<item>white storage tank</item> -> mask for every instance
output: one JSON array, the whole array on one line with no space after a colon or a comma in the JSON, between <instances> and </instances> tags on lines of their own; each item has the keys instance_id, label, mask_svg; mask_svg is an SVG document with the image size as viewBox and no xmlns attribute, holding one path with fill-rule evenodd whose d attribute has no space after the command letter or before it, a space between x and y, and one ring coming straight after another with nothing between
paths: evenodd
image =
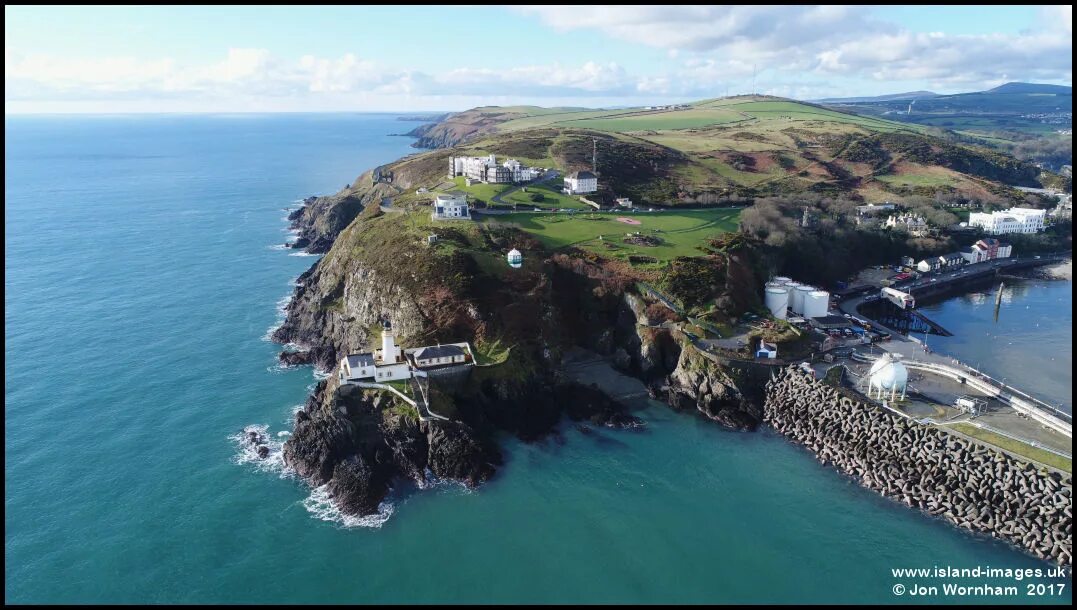
<instances>
[{"instance_id":1,"label":"white storage tank","mask_svg":"<svg viewBox=\"0 0 1077 610\"><path fill-rule=\"evenodd\" d=\"M800 313L793 309L795 301L796 288L802 285L797 282L791 280L786 283L785 287L788 291L788 299L789 301L788 306L796 313Z\"/></svg>"},{"instance_id":2,"label":"white storage tank","mask_svg":"<svg viewBox=\"0 0 1077 610\"><path fill-rule=\"evenodd\" d=\"M821 290L813 290L804 297L803 316L807 318L812 318L826 316L829 308L829 293Z\"/></svg>"},{"instance_id":3,"label":"white storage tank","mask_svg":"<svg viewBox=\"0 0 1077 610\"><path fill-rule=\"evenodd\" d=\"M787 284L792 281L790 277L779 276L772 279L773 282L781 284Z\"/></svg>"},{"instance_id":4,"label":"white storage tank","mask_svg":"<svg viewBox=\"0 0 1077 610\"><path fill-rule=\"evenodd\" d=\"M808 285L801 284L796 287L793 297L793 311L799 314L803 315L804 313L805 302L808 295L817 289Z\"/></svg>"},{"instance_id":5,"label":"white storage tank","mask_svg":"<svg viewBox=\"0 0 1077 610\"><path fill-rule=\"evenodd\" d=\"M770 281L765 284L765 288L773 288L771 287L781 288L785 289L787 294L787 308L791 301L791 292L792 288L788 285L790 281L779 281L778 278Z\"/></svg>"},{"instance_id":6,"label":"white storage tank","mask_svg":"<svg viewBox=\"0 0 1077 610\"><path fill-rule=\"evenodd\" d=\"M788 305L788 292L787 288L774 286L775 287L767 287L765 291L765 303L772 316L779 319L785 319Z\"/></svg>"}]
</instances>

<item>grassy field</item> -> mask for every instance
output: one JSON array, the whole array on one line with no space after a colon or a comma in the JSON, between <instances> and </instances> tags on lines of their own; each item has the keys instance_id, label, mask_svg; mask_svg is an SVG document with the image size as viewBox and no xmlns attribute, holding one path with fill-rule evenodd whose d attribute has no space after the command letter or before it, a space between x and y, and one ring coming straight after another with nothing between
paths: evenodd
<instances>
[{"instance_id":1,"label":"grassy field","mask_svg":"<svg viewBox=\"0 0 1077 610\"><path fill-rule=\"evenodd\" d=\"M1018 455L1026 457L1034 461L1054 467L1067 472L1072 472L1072 460L1052 453L971 425L958 423L951 426L957 431L968 436L979 439Z\"/></svg>"},{"instance_id":2,"label":"grassy field","mask_svg":"<svg viewBox=\"0 0 1077 610\"><path fill-rule=\"evenodd\" d=\"M740 210L719 209L694 211L669 211L620 214L616 212L564 214L512 214L483 218L486 223L510 223L534 235L547 247L552 249L575 246L612 258L628 260L630 255L649 257L655 259L654 264L663 264L677 256L691 256L700 254L698 247L705 244L706 240L722 233L737 230ZM642 235L656 238L662 242L654 247L625 243L626 235L638 231ZM615 220L623 216L637 220L642 224L632 225Z\"/></svg>"},{"instance_id":3,"label":"grassy field","mask_svg":"<svg viewBox=\"0 0 1077 610\"><path fill-rule=\"evenodd\" d=\"M491 200L493 196L497 195L511 187L511 185L501 184L473 183L471 187L466 186L465 177L459 176L453 179L455 186L455 190L459 190L468 194L473 198L477 198L487 202Z\"/></svg>"},{"instance_id":4,"label":"grassy field","mask_svg":"<svg viewBox=\"0 0 1077 610\"><path fill-rule=\"evenodd\" d=\"M648 112L625 116L565 121L558 123L559 126L592 129L604 131L625 132L649 130L677 130L692 129L747 120L743 115L722 109L685 109L687 110Z\"/></svg>"},{"instance_id":5,"label":"grassy field","mask_svg":"<svg viewBox=\"0 0 1077 610\"><path fill-rule=\"evenodd\" d=\"M850 189L869 201L900 198L941 188L982 197L985 186L957 171L942 171L930 162L905 162L890 175L872 179L872 166L845 158L837 146L882 133L900 132L932 141L927 127L876 116L852 114L805 103L765 96L740 96L700 101L682 109L657 111L638 108L608 110L513 108L501 109L508 120L488 128L495 134L464 147L469 154L492 152L542 166L575 170L591 156L580 142L589 138L587 131L604 132L606 145L618 155L598 158L632 160L633 173L622 177L609 171L609 187L623 189L641 204L675 205L684 193L711 192L725 194L772 192L795 192L823 182L829 188ZM972 173L995 181L1010 171L986 157L967 166L980 168ZM538 204L540 208L584 208L580 203L544 191L550 201ZM904 139L890 138L882 144L899 163ZM498 187L476 186L469 191L475 198L489 201ZM505 202L535 207L523 193L513 193ZM658 186L639 186L652 174ZM659 157L649 168L644 158ZM633 147L647 151L632 153Z\"/></svg>"},{"instance_id":6,"label":"grassy field","mask_svg":"<svg viewBox=\"0 0 1077 610\"><path fill-rule=\"evenodd\" d=\"M516 204L527 209L536 207L544 209L564 208L573 209L592 209L590 205L585 204L576 197L566 195L560 191L563 184L561 178L547 182L526 187L527 193L523 189L517 190L502 198L504 203ZM529 197L536 193L541 193L544 201L538 202L532 202Z\"/></svg>"},{"instance_id":7,"label":"grassy field","mask_svg":"<svg viewBox=\"0 0 1077 610\"><path fill-rule=\"evenodd\" d=\"M848 114L790 101L743 101L723 103L727 100L720 100L707 107L722 108L748 115L759 120L824 121L854 124L879 131L904 131L916 133L922 131L919 126L865 116Z\"/></svg>"}]
</instances>

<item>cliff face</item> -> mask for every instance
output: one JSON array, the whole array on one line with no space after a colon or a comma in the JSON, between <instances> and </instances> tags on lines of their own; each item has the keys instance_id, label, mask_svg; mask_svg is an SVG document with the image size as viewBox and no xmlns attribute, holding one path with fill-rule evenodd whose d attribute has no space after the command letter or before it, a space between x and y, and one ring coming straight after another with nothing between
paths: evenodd
<instances>
[{"instance_id":1,"label":"cliff face","mask_svg":"<svg viewBox=\"0 0 1077 610\"><path fill-rule=\"evenodd\" d=\"M675 370L669 375L667 401L675 409L695 409L710 419L726 427L742 430L754 430L762 422L762 404L749 398L753 392L750 386L757 381L737 370L721 366L710 360L693 347L686 345L682 350Z\"/></svg>"},{"instance_id":2,"label":"cliff face","mask_svg":"<svg viewBox=\"0 0 1077 610\"><path fill-rule=\"evenodd\" d=\"M413 146L417 148L448 148L456 146L479 135L492 132L499 124L511 119L525 116L524 114L511 112L495 107L482 107L443 116L439 121L418 126L407 134L417 139Z\"/></svg>"},{"instance_id":3,"label":"cliff face","mask_svg":"<svg viewBox=\"0 0 1077 610\"><path fill-rule=\"evenodd\" d=\"M367 206L379 206L402 194L409 193L420 186L428 186L441 180L446 173L448 153L441 151L414 155L363 173L350 185L333 195L307 198L304 205L290 214L291 228L299 233L292 247L319 254L328 252L336 236L348 226Z\"/></svg>"},{"instance_id":4,"label":"cliff face","mask_svg":"<svg viewBox=\"0 0 1077 610\"><path fill-rule=\"evenodd\" d=\"M421 485L427 482L429 471L434 477L457 480L471 487L488 480L502 459L493 442L463 423L436 421L423 422L395 407L389 395L362 389L354 386L334 387L332 378L322 381L304 409L297 414L293 433L282 449L285 463L314 485L328 484L328 491L342 513L363 515L374 513L396 480L409 479Z\"/></svg>"},{"instance_id":5,"label":"cliff face","mask_svg":"<svg viewBox=\"0 0 1077 610\"><path fill-rule=\"evenodd\" d=\"M309 363L333 371L343 354L370 349L380 342L381 322L390 321L400 344L414 346L464 340L476 346L493 342L512 347L503 364L473 368L459 384L430 383L431 410L453 421L418 421L418 411L393 396L351 386L339 387L335 375L320 383L295 422L295 431L284 447L284 462L313 485L325 485L339 508L346 513L371 514L395 483L404 479L424 484L429 474L475 486L492 476L501 459L493 436L503 430L528 441L552 432L563 415L612 427L634 427L640 423L615 403L595 396L595 391L564 381L559 374L559 356L567 338L558 323L564 316L555 303L548 269L539 261L509 274L480 266L475 259L515 244L527 250L525 237L508 238L496 229L482 229L472 222L438 226L441 238L435 247L424 243L428 228L414 226L402 214L374 214L368 209L339 234L329 252L299 279L285 322L274 334L275 341L298 343L305 351L286 360Z\"/></svg>"}]
</instances>

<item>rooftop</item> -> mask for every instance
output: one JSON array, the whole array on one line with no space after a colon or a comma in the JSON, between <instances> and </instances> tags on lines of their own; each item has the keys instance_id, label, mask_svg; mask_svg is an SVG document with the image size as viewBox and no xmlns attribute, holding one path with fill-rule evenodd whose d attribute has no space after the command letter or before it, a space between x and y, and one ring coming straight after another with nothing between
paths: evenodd
<instances>
[{"instance_id":1,"label":"rooftop","mask_svg":"<svg viewBox=\"0 0 1077 610\"><path fill-rule=\"evenodd\" d=\"M459 346L451 345L439 345L422 348L413 355L417 359L426 359L444 357L460 356L465 354Z\"/></svg>"},{"instance_id":2,"label":"rooftop","mask_svg":"<svg viewBox=\"0 0 1077 610\"><path fill-rule=\"evenodd\" d=\"M374 364L373 353L359 353L357 354L350 354L347 356L347 360L349 367L353 367L373 366Z\"/></svg>"},{"instance_id":3,"label":"rooftop","mask_svg":"<svg viewBox=\"0 0 1077 610\"><path fill-rule=\"evenodd\" d=\"M594 173L585 170L581 171L573 172L567 175L565 179L596 179L597 177Z\"/></svg>"}]
</instances>

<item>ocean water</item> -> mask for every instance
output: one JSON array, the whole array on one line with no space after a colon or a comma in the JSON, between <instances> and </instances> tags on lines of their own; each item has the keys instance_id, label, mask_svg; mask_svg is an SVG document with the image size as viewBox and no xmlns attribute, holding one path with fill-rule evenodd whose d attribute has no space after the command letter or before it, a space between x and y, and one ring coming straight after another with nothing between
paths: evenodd
<instances>
[{"instance_id":1,"label":"ocean water","mask_svg":"<svg viewBox=\"0 0 1077 610\"><path fill-rule=\"evenodd\" d=\"M955 335L951 337L928 336L926 340L930 349L951 355L964 362L1072 414L1072 318L1073 310L1072 279L1027 279L1005 278L998 318L995 318L995 299L1000 282L986 284L966 294L937 303L919 307L920 311Z\"/></svg>"},{"instance_id":2,"label":"ocean water","mask_svg":"<svg viewBox=\"0 0 1077 610\"><path fill-rule=\"evenodd\" d=\"M1003 545L923 517L854 485L773 433L736 434L657 404L639 413L648 423L646 431L581 433L568 426L560 437L529 445L505 438L507 463L491 483L471 493L452 483L394 493L380 518L345 524L312 491L278 467L244 457L234 437L248 425L260 425L279 442L314 381L311 369L282 370L275 365L278 347L266 341L295 277L317 259L276 249L286 238L283 208L310 194L334 192L365 169L411 152L408 139L386 135L411 128L387 115L234 115L6 118L5 128L5 594L8 602L253 602L894 602L894 585L980 584L981 579L894 578L892 568L1048 567ZM1071 596L1026 598L1024 586L1011 602L1068 601ZM942 595L917 602L970 601Z\"/></svg>"}]
</instances>

